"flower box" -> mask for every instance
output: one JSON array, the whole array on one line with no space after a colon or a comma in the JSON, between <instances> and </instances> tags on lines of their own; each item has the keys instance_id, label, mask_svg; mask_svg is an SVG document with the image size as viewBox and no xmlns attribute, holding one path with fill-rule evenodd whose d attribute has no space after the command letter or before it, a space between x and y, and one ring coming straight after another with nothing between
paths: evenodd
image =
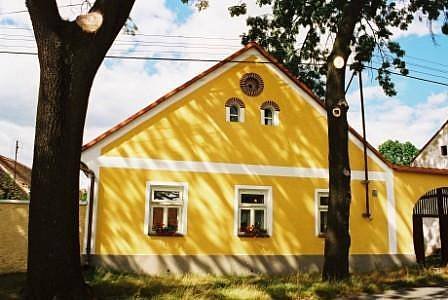
<instances>
[{"instance_id":1,"label":"flower box","mask_svg":"<svg viewBox=\"0 0 448 300\"><path fill-rule=\"evenodd\" d=\"M176 230L178 229L177 226L164 226L164 224L159 224L161 225L155 225L152 227L152 231L151 235L162 236L181 236L181 234Z\"/></svg>"},{"instance_id":2,"label":"flower box","mask_svg":"<svg viewBox=\"0 0 448 300\"><path fill-rule=\"evenodd\" d=\"M254 226L247 226L249 227L244 227L240 228L238 235L240 237L269 237L269 235L266 229L259 228Z\"/></svg>"}]
</instances>

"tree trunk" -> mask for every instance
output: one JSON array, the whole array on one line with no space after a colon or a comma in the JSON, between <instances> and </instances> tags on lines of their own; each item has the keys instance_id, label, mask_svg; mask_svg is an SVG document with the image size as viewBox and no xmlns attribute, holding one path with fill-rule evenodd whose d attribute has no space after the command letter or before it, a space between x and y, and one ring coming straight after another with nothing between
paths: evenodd
<instances>
[{"instance_id":1,"label":"tree trunk","mask_svg":"<svg viewBox=\"0 0 448 300\"><path fill-rule=\"evenodd\" d=\"M40 67L40 81L31 187L28 234L28 262L27 281L24 295L26 299L88 299L92 298L84 281L80 262L79 223L79 169L84 126L90 91L94 77L109 48L125 22L135 0L97 0L91 10L102 15L104 20L96 33L87 33L74 22L63 21L60 17L54 0L26 0L31 18L38 48Z\"/></svg>"},{"instance_id":2,"label":"tree trunk","mask_svg":"<svg viewBox=\"0 0 448 300\"><path fill-rule=\"evenodd\" d=\"M71 60L75 56L61 44L56 36L46 39L50 45L45 54L45 63L41 65L41 71L33 164L29 227L28 277L27 296L31 299L50 299L56 298L88 299L82 275L80 261L79 224L79 170L83 131L89 93L92 82L92 70L88 73L82 71L77 62Z\"/></svg>"},{"instance_id":3,"label":"tree trunk","mask_svg":"<svg viewBox=\"0 0 448 300\"><path fill-rule=\"evenodd\" d=\"M349 274L349 250L351 241L349 231L350 204L351 200L350 180L351 176L348 148L348 128L347 116L348 106L345 96L345 74L346 68L345 63L342 68L336 68L333 62L336 57L340 57L346 62L351 53L350 44L355 26L361 16L362 0L353 0L346 5L332 51L328 61L328 68L326 88L326 100L328 131L329 159L329 187L330 193L329 197L328 220L324 253L325 257L323 269L323 279L332 281L347 278Z\"/></svg>"}]
</instances>

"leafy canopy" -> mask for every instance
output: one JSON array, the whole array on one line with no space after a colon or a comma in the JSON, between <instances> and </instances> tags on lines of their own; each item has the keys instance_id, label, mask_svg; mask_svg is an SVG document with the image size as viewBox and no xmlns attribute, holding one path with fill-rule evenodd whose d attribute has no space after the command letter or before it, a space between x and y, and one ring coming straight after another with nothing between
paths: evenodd
<instances>
[{"instance_id":1,"label":"leafy canopy","mask_svg":"<svg viewBox=\"0 0 448 300\"><path fill-rule=\"evenodd\" d=\"M398 141L387 140L386 142L382 143L379 147L379 152L389 161L397 165L409 166L412 161L419 151L412 143L408 142L402 143Z\"/></svg>"},{"instance_id":2,"label":"leafy canopy","mask_svg":"<svg viewBox=\"0 0 448 300\"><path fill-rule=\"evenodd\" d=\"M272 5L272 14L248 17L247 22L249 31L242 36L243 45L251 41L256 41L278 59L320 96L324 96L325 77L327 70L327 60L336 33L343 17L343 10L348 1L334 0L335 1L322 0L255 0L259 6ZM361 20L357 25L350 45L354 55L352 68L358 68L362 65L371 63L374 59L379 61L376 78L387 95L394 96L396 92L389 72L394 69L405 75L409 74L404 59L405 53L398 42L393 40L392 29L407 30L411 22L417 17L420 21L426 20L430 23L443 17L444 21L442 32L448 35L448 0L417 0L403 1L371 0L363 1ZM244 1L229 8L230 15L235 16L247 14L247 5Z\"/></svg>"}]
</instances>

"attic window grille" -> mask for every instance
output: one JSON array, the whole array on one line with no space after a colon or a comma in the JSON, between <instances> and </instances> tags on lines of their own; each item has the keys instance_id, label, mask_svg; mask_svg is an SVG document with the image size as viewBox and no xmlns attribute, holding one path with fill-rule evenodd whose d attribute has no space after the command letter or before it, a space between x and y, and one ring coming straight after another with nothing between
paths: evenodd
<instances>
[{"instance_id":1,"label":"attic window grille","mask_svg":"<svg viewBox=\"0 0 448 300\"><path fill-rule=\"evenodd\" d=\"M444 156L448 156L448 149L447 145L443 145L442 147L441 145L441 155Z\"/></svg>"},{"instance_id":2,"label":"attic window grille","mask_svg":"<svg viewBox=\"0 0 448 300\"><path fill-rule=\"evenodd\" d=\"M264 88L264 84L263 80L260 75L259 75L255 73L247 73L245 74L244 74L240 81L240 86L242 90L246 95L251 96L257 96L261 94Z\"/></svg>"}]
</instances>

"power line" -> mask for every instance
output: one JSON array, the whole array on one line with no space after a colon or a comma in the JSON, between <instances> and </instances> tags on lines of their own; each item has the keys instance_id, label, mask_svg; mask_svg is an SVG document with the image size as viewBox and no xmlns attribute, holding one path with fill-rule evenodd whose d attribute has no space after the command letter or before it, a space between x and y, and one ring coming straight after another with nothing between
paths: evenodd
<instances>
[{"instance_id":1,"label":"power line","mask_svg":"<svg viewBox=\"0 0 448 300\"><path fill-rule=\"evenodd\" d=\"M27 13L28 11L26 8L25 10L21 10L5 12L0 13L0 16L5 15L10 15L23 13ZM79 3L81 4L71 4L58 6L58 8L64 8L71 7L82 6L83 4Z\"/></svg>"},{"instance_id":2,"label":"power line","mask_svg":"<svg viewBox=\"0 0 448 300\"><path fill-rule=\"evenodd\" d=\"M110 59L136 60L143 60L164 61L199 62L226 62L237 63L260 64L272 64L272 61L255 61L239 60L217 59L190 58L166 57L159 57L137 56L110 55L106 55L105 58ZM17 51L4 50L0 50L0 54L26 55L37 56L37 52ZM310 63L299 63L302 65L322 65L324 64Z\"/></svg>"},{"instance_id":3,"label":"power line","mask_svg":"<svg viewBox=\"0 0 448 300\"><path fill-rule=\"evenodd\" d=\"M388 73L394 75L405 77L413 79L422 81L436 84L446 86L448 86L448 83L445 83L432 80L414 76L410 75L406 75L392 71L386 70L383 72ZM376 67L370 66L363 66L363 67L379 71L381 69Z\"/></svg>"},{"instance_id":4,"label":"power line","mask_svg":"<svg viewBox=\"0 0 448 300\"><path fill-rule=\"evenodd\" d=\"M128 46L151 47L171 48L185 48L208 49L212 50L217 49L223 50L226 49L231 49L240 48L237 46L226 45L218 44L208 44L202 43L198 46L194 44L183 44L180 42L168 42L160 41L154 42L146 40L138 40L128 39L130 40L117 39L113 46ZM221 37L189 36L179 35L138 33L135 35L146 37L179 38L191 39L218 40L240 40L235 38L236 39ZM34 42L34 35L0 33L0 39L14 41ZM448 69L446 70L441 69L414 63L407 61L408 65L441 73L448 73ZM444 67L448 67L448 65L413 56L405 55L412 60L419 60ZM446 77L416 70L412 70L413 72L425 75L447 79ZM31 28L23 27L7 27L7 29L16 29L31 30ZM26 39L14 38L19 37L30 38Z\"/></svg>"},{"instance_id":5,"label":"power line","mask_svg":"<svg viewBox=\"0 0 448 300\"><path fill-rule=\"evenodd\" d=\"M157 57L139 56L133 56L111 55L106 55L105 58L110 59L138 60L166 61L194 62L226 62L239 63L262 64L272 64L272 61L256 61L234 60L230 60L210 59L188 58ZM410 75L406 75L399 73L393 71L385 70L386 73L426 82L440 85L448 87L448 83L441 82L424 78L414 76ZM26 55L37 56L37 52L14 51L4 50L0 50L0 54ZM313 65L315 66L322 65L324 64L310 63L299 63L302 65ZM381 69L376 67L370 66L365 66L363 67L379 71Z\"/></svg>"},{"instance_id":6,"label":"power line","mask_svg":"<svg viewBox=\"0 0 448 300\"><path fill-rule=\"evenodd\" d=\"M168 38L174 38L193 39L208 40L212 40L241 41L241 39L239 38L233 38L229 36L216 36L218 35L210 36L197 36L193 35L171 34L148 33L140 33L138 32L133 35L126 35L121 33L122 36L130 37L137 36L147 37ZM0 23L0 28L2 29L13 30L21 30L32 31L32 28L28 27L15 26L5 25L1 25Z\"/></svg>"},{"instance_id":7,"label":"power line","mask_svg":"<svg viewBox=\"0 0 448 300\"><path fill-rule=\"evenodd\" d=\"M419 60L423 62L430 63L436 65L447 67L448 67L448 64L443 64L439 62L432 61L427 59L417 57L405 54L405 56L410 58L412 59Z\"/></svg>"},{"instance_id":8,"label":"power line","mask_svg":"<svg viewBox=\"0 0 448 300\"><path fill-rule=\"evenodd\" d=\"M408 71L419 74L435 77L446 79L448 80L448 77L446 76L435 74L430 73L418 70L407 68ZM439 73L446 74L448 75L448 71L444 71L439 69L428 68L426 69L438 71ZM424 66L417 64L411 64L407 63L407 64L412 65L425 69L425 66ZM382 63L379 61L375 61L375 63Z\"/></svg>"},{"instance_id":9,"label":"power line","mask_svg":"<svg viewBox=\"0 0 448 300\"><path fill-rule=\"evenodd\" d=\"M412 72L424 75L435 77L446 79L448 80L448 77L440 75L433 74L426 72L421 71L412 69L407 69L411 72Z\"/></svg>"},{"instance_id":10,"label":"power line","mask_svg":"<svg viewBox=\"0 0 448 300\"><path fill-rule=\"evenodd\" d=\"M111 55L106 55L105 58L110 59L138 60L144 60L167 61L173 61L196 62L225 62L240 63L263 64L269 64L273 62L267 61L251 61L239 60L213 59L191 58L185 58L163 57L159 57L137 56L133 56ZM4 50L0 50L0 54L28 55L37 56L37 52L15 51ZM312 63L300 63L306 65L317 65Z\"/></svg>"},{"instance_id":11,"label":"power line","mask_svg":"<svg viewBox=\"0 0 448 300\"><path fill-rule=\"evenodd\" d=\"M448 69L441 69L427 66L419 64L412 63L408 62L406 62L406 64L429 70L441 73L448 74Z\"/></svg>"},{"instance_id":12,"label":"power line","mask_svg":"<svg viewBox=\"0 0 448 300\"><path fill-rule=\"evenodd\" d=\"M175 35L155 34L149 34L139 33L134 34L137 36L157 37L166 37L177 38L196 39L200 39L219 40L229 40L241 41L241 38L220 37L216 36L210 36L206 37L202 36L195 36Z\"/></svg>"},{"instance_id":13,"label":"power line","mask_svg":"<svg viewBox=\"0 0 448 300\"><path fill-rule=\"evenodd\" d=\"M126 43L132 44L133 43L139 44L143 44L164 43L169 44L182 43L179 41L172 42L170 41L160 41L159 39L156 41L145 40L125 39L118 39L114 42L116 43L118 42L123 44ZM34 41L34 35L18 34L0 33L0 39L7 39L21 41L19 40L28 41ZM226 47L230 47L234 48L240 46L234 46L227 44L208 43L200 42L201 45L213 46ZM196 38L192 36L158 35L151 35L155 37L158 36L162 36L171 38L173 37L192 38ZM205 39L209 39L208 37L202 37ZM212 38L209 40L214 40ZM234 40L239 40L238 38Z\"/></svg>"},{"instance_id":14,"label":"power line","mask_svg":"<svg viewBox=\"0 0 448 300\"><path fill-rule=\"evenodd\" d=\"M439 73L448 74L448 69L444 69L436 68L428 66L415 63L404 60L406 64L406 65L413 66L420 68L429 70L434 71ZM433 62L431 62L435 65L444 66L448 67L448 65L444 65L439 63ZM382 57L378 55L373 55L374 57L382 59ZM377 63L381 63L383 61L377 61ZM416 60L415 58L411 58L411 60ZM428 60L422 59L420 60L425 61L427 61ZM390 56L390 60L393 60L392 56L391 58Z\"/></svg>"}]
</instances>

